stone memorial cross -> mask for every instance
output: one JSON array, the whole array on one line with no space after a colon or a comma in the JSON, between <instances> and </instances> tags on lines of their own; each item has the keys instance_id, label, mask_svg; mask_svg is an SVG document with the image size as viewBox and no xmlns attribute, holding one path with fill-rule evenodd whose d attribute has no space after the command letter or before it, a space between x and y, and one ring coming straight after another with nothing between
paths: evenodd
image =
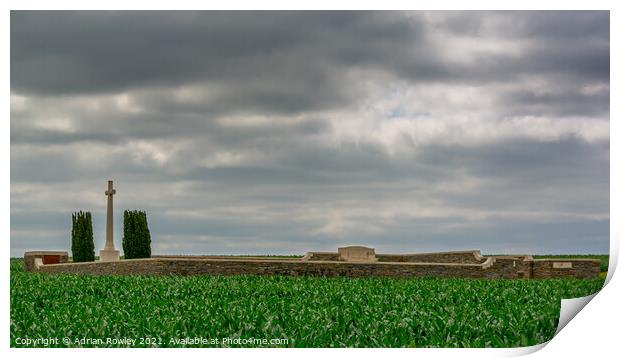
<instances>
[{"instance_id":1,"label":"stone memorial cross","mask_svg":"<svg viewBox=\"0 0 620 358\"><path fill-rule=\"evenodd\" d=\"M106 234L106 241L104 249L100 251L100 260L104 262L113 261L120 261L120 255L119 250L116 250L114 246L113 235L113 195L116 194L116 190L113 187L113 181L109 179L108 184L108 190L104 191L108 198L107 201L107 211Z\"/></svg>"}]
</instances>

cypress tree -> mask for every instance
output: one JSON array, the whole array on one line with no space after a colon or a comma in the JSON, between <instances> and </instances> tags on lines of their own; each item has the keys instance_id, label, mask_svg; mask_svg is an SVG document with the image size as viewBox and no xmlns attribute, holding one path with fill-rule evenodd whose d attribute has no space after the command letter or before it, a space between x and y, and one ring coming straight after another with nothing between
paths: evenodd
<instances>
[{"instance_id":1,"label":"cypress tree","mask_svg":"<svg viewBox=\"0 0 620 358\"><path fill-rule=\"evenodd\" d=\"M76 258L75 255L76 252L79 252L78 243L77 239L76 238L78 234L77 232L76 217L76 213L72 213L72 224L71 239L72 237L71 246L72 255L74 262Z\"/></svg>"},{"instance_id":2,"label":"cypress tree","mask_svg":"<svg viewBox=\"0 0 620 358\"><path fill-rule=\"evenodd\" d=\"M86 212L86 219L85 223L86 227L86 233L84 243L85 246L84 251L88 262L89 261L95 261L95 251L94 238L92 224L92 217L91 212Z\"/></svg>"},{"instance_id":3,"label":"cypress tree","mask_svg":"<svg viewBox=\"0 0 620 358\"><path fill-rule=\"evenodd\" d=\"M129 246L130 246L130 241L132 237L130 233L130 212L126 209L123 214L123 234L122 245L125 259L130 259L131 252L133 252Z\"/></svg>"},{"instance_id":4,"label":"cypress tree","mask_svg":"<svg viewBox=\"0 0 620 358\"><path fill-rule=\"evenodd\" d=\"M149 258L151 255L151 239L145 212L136 210L124 210L123 244L123 248L125 259L144 258Z\"/></svg>"},{"instance_id":5,"label":"cypress tree","mask_svg":"<svg viewBox=\"0 0 620 358\"><path fill-rule=\"evenodd\" d=\"M142 211L141 214L141 244L143 257L147 258L151 258L151 238L146 215L146 212Z\"/></svg>"},{"instance_id":6,"label":"cypress tree","mask_svg":"<svg viewBox=\"0 0 620 358\"><path fill-rule=\"evenodd\" d=\"M90 212L84 212L80 211L72 214L72 254L74 262L79 262L94 261L95 257L92 224L92 217Z\"/></svg>"}]
</instances>

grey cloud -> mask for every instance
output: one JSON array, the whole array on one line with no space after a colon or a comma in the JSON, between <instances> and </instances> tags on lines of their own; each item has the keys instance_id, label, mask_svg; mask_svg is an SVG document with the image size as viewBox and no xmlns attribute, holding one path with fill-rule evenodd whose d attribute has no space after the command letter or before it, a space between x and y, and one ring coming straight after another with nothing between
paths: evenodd
<instances>
[{"instance_id":1,"label":"grey cloud","mask_svg":"<svg viewBox=\"0 0 620 358\"><path fill-rule=\"evenodd\" d=\"M419 251L479 248L486 252L606 252L609 236L609 12L57 12L13 12L11 18L11 255L19 256L24 249L68 249L68 219L72 210L93 210L98 246L103 236L104 182L111 177L118 187L117 222L121 222L121 209L147 209L156 253L302 253L306 250L332 250L340 244L367 244L383 251ZM117 224L117 242L122 234Z\"/></svg>"},{"instance_id":2,"label":"grey cloud","mask_svg":"<svg viewBox=\"0 0 620 358\"><path fill-rule=\"evenodd\" d=\"M14 12L12 24L12 88L17 91L44 91L49 94L117 91L137 86L172 85L200 80L245 82L260 81L309 85L308 90L321 89L321 83L329 80L329 68L321 68L334 55L360 59L377 53L364 40L393 40L393 36L403 37L409 34L408 25L401 20L392 25L390 21L371 21L375 13L353 12L332 13L190 12L108 12L104 13L82 12L58 12L52 13ZM329 40L335 34L340 34L339 38Z\"/></svg>"},{"instance_id":3,"label":"grey cloud","mask_svg":"<svg viewBox=\"0 0 620 358\"><path fill-rule=\"evenodd\" d=\"M281 12L275 13L231 12L55 12L12 12L11 44L12 86L14 91L54 94L119 91L137 87L160 85L173 85L195 81L276 82L279 88L300 85L307 90L297 101L304 101L312 90L324 91L338 75L338 69L354 66L368 66L380 68L417 80L449 79L474 80L478 78L504 80L524 71L597 74L602 80L609 77L609 14L605 12L488 13L467 12L453 16L445 26L449 28L450 22L459 22L473 29L471 35L488 36L476 29L493 19L500 24L491 29L505 36L521 36L535 43L533 50L511 60L501 56L497 62L490 56L479 57L481 62L458 68L439 59L433 53L434 47L443 45L429 42L427 34L443 28L425 23L421 13L377 12ZM282 91L276 98L286 101L286 91Z\"/></svg>"},{"instance_id":4,"label":"grey cloud","mask_svg":"<svg viewBox=\"0 0 620 358\"><path fill-rule=\"evenodd\" d=\"M562 117L597 116L605 117L609 115L609 105L610 101L609 92L605 91L593 95L589 95L578 92L578 87L571 90L557 93L537 93L529 89L523 89L506 93L503 97L502 104L506 105L505 110L506 115L521 115Z\"/></svg>"}]
</instances>

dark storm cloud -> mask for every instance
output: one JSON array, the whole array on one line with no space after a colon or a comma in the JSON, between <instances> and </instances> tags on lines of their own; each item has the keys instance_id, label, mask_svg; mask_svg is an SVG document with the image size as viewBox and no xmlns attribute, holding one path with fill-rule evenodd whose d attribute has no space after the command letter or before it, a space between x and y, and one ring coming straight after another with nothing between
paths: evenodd
<instances>
[{"instance_id":1,"label":"dark storm cloud","mask_svg":"<svg viewBox=\"0 0 620 358\"><path fill-rule=\"evenodd\" d=\"M91 92L115 92L137 87L172 85L201 81L243 84L259 82L261 87L277 89L275 93L257 91L255 99L246 93L239 97L254 105L289 106L293 109L311 108L345 90L338 85L339 71L354 66L378 68L421 81L440 79L470 81L507 80L526 71L530 73L544 72L575 76L580 74L605 80L609 78L609 16L607 12L487 13L454 13L438 24L428 23L415 13L409 15L396 12L60 12L51 13L31 12L12 12L11 46L12 90L19 92L31 92L57 95ZM527 39L532 45L518 56L482 56L473 62L456 66L448 61L451 57L458 58L459 53L440 59L434 50L451 44L433 43L428 33L450 27L452 22L461 25L450 30L473 37L502 36L507 40ZM297 86L301 93L289 92Z\"/></svg>"},{"instance_id":2,"label":"dark storm cloud","mask_svg":"<svg viewBox=\"0 0 620 358\"><path fill-rule=\"evenodd\" d=\"M16 257L25 249L66 249L70 211L93 210L97 246L102 242L105 198L101 186L111 177L118 188L117 222L122 222L120 209L147 209L156 253L302 253L307 250L332 250L343 244L366 244L382 251L418 251L480 248L487 252L606 252L609 233L609 12L596 12L67 12L13 11L11 15L11 248Z\"/></svg>"},{"instance_id":3,"label":"dark storm cloud","mask_svg":"<svg viewBox=\"0 0 620 358\"><path fill-rule=\"evenodd\" d=\"M393 56L399 45L415 42L415 26L404 18L393 16L379 16L375 13L333 12L324 13L254 12L56 12L52 13L14 12L12 16L11 44L12 88L17 92L53 95L121 91L137 87L166 86L205 81L235 85L235 99L225 98L222 105L229 108L243 106L293 111L331 103L335 106L341 93L335 90L338 65L378 63ZM244 93L243 88L249 85L255 87L255 93Z\"/></svg>"}]
</instances>

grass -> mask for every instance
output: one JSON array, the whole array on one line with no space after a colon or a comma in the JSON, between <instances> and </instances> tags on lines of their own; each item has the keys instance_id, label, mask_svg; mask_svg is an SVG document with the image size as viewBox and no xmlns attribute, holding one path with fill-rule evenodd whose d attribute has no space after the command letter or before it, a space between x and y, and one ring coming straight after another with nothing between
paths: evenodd
<instances>
[{"instance_id":1,"label":"grass","mask_svg":"<svg viewBox=\"0 0 620 358\"><path fill-rule=\"evenodd\" d=\"M262 340L259 346L323 347L511 347L533 345L552 339L559 317L560 299L584 296L600 291L603 279L585 280L563 279L533 280L413 279L364 278L360 279L271 276L168 276L164 277L51 275L24 272L22 259L11 259L10 331L12 347L18 346L17 338L59 337L59 342L51 346L166 346L257 346L254 342L223 343L224 338L287 339L273 344ZM118 341L106 342L107 338L138 338L134 344ZM208 340L192 344L182 339L200 337ZM140 338L153 338L140 342ZM69 338L68 344L61 340Z\"/></svg>"}]
</instances>

